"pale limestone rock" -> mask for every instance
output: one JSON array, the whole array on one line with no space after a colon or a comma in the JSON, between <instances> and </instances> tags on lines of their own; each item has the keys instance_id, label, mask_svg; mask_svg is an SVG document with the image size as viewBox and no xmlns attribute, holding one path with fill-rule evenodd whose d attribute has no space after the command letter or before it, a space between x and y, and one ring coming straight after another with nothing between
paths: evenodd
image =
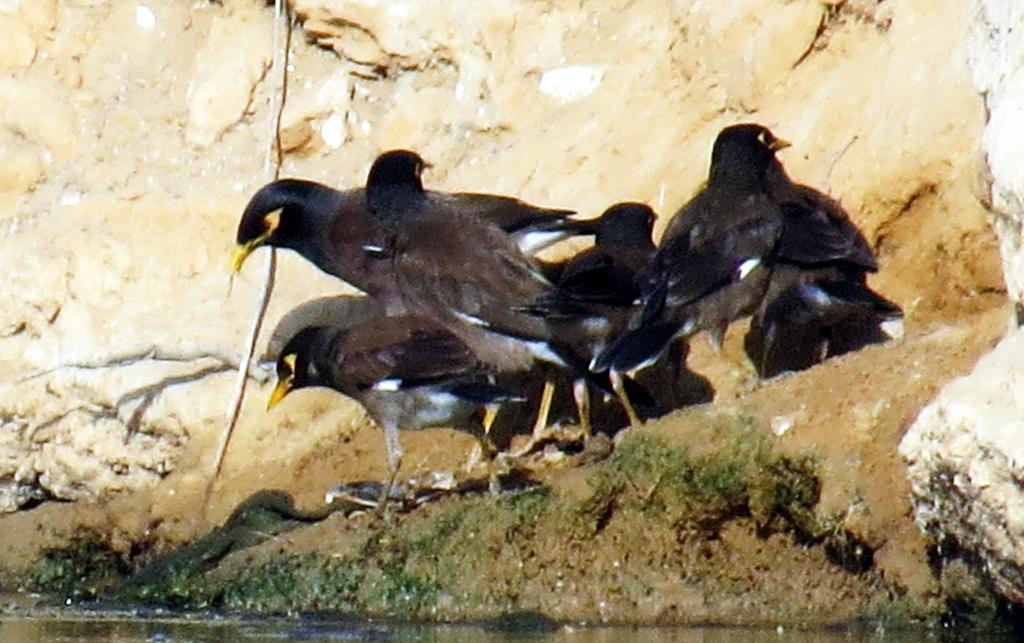
<instances>
[{"instance_id":1,"label":"pale limestone rock","mask_svg":"<svg viewBox=\"0 0 1024 643\"><path fill-rule=\"evenodd\" d=\"M946 386L937 399L922 411L901 442L900 452L907 459L917 521L930 537L941 544L948 539L983 563L982 568L1006 598L1024 604L1024 490L1019 482L1024 478L1024 330L1014 328L968 375ZM1020 304L1024 291L1024 161L1019 151L1024 148L1024 43L1019 34L1024 25L1024 5L1013 0L984 0L978 4L968 56L978 90L983 94L989 115L982 142L988 172L992 220L1000 241L1004 276L1010 296Z\"/></svg>"},{"instance_id":2,"label":"pale limestone rock","mask_svg":"<svg viewBox=\"0 0 1024 643\"><path fill-rule=\"evenodd\" d=\"M10 74L28 66L36 56L36 46L28 26L18 17L4 17L0 22L0 42L4 43L0 50L0 74Z\"/></svg>"},{"instance_id":3,"label":"pale limestone rock","mask_svg":"<svg viewBox=\"0 0 1024 643\"><path fill-rule=\"evenodd\" d=\"M35 34L46 34L55 28L57 22L58 8L58 0L21 0L19 10L20 15L26 24L30 26Z\"/></svg>"},{"instance_id":4,"label":"pale limestone rock","mask_svg":"<svg viewBox=\"0 0 1024 643\"><path fill-rule=\"evenodd\" d=\"M42 149L31 141L19 136L13 131L4 127L0 127L0 194L5 193L19 194L33 188L42 177L44 172Z\"/></svg>"},{"instance_id":5,"label":"pale limestone rock","mask_svg":"<svg viewBox=\"0 0 1024 643\"><path fill-rule=\"evenodd\" d=\"M600 85L604 75L604 69L599 66L578 65L545 71L541 76L538 88L541 93L554 99L564 104L577 101L590 96Z\"/></svg>"},{"instance_id":6,"label":"pale limestone rock","mask_svg":"<svg viewBox=\"0 0 1024 643\"><path fill-rule=\"evenodd\" d=\"M351 101L351 85L346 73L334 72L328 76L314 79L306 78L291 89L282 116L281 140L284 151L316 149L319 145L313 144L315 135L319 135L319 141L333 149L339 149L348 136L347 116Z\"/></svg>"},{"instance_id":7,"label":"pale limestone rock","mask_svg":"<svg viewBox=\"0 0 1024 643\"><path fill-rule=\"evenodd\" d=\"M53 81L33 79L18 80L13 78L0 78L0 124L20 136L46 148L55 160L65 160L75 151L78 142L76 133L73 127L77 114L66 98L66 93L60 85Z\"/></svg>"},{"instance_id":8,"label":"pale limestone rock","mask_svg":"<svg viewBox=\"0 0 1024 643\"><path fill-rule=\"evenodd\" d=\"M947 385L936 400L922 411L901 442L900 452L907 461L917 521L928 534L939 542L949 539L981 560L984 569L1001 593L1015 602L1024 603L1024 494L1019 481L1024 478L1024 359L1024 331L1014 330L991 353L981 359L972 373Z\"/></svg>"},{"instance_id":9,"label":"pale limestone rock","mask_svg":"<svg viewBox=\"0 0 1024 643\"><path fill-rule=\"evenodd\" d=\"M205 45L195 56L195 75L190 84L187 99L188 113L187 140L194 145L208 146L242 119L251 101L255 86L263 76L271 60L271 35L270 24L265 13L254 10L236 12L229 16L217 16L210 28Z\"/></svg>"},{"instance_id":10,"label":"pale limestone rock","mask_svg":"<svg viewBox=\"0 0 1024 643\"><path fill-rule=\"evenodd\" d=\"M1011 298L1019 302L1024 301L1024 155L1020 154L1024 146L1024 44L1020 32L1024 27L1024 4L1011 1L987 0L979 3L970 62L978 90L983 94L989 114L983 143L990 179L990 194L993 222L1000 239L1006 283Z\"/></svg>"}]
</instances>

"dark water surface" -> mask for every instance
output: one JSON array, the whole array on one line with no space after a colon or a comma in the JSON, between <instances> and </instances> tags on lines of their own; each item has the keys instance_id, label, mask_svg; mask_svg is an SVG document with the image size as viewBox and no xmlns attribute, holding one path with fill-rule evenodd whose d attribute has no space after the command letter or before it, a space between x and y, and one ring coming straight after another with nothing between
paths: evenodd
<instances>
[{"instance_id":1,"label":"dark water surface","mask_svg":"<svg viewBox=\"0 0 1024 643\"><path fill-rule=\"evenodd\" d=\"M391 623L341 617L315 617L232 619L191 619L156 616L112 615L76 612L62 615L32 616L0 615L0 642L108 641L112 642L243 641L452 641L470 643L486 641L540 641L556 643L580 643L626 641L721 643L738 641L742 643L777 643L812 642L816 643L897 642L979 640L1000 642L1014 640L1000 635L962 636L922 629L893 631L878 627L860 627L818 631L783 629L694 628L571 627L555 625L539 620L511 623L452 625Z\"/></svg>"}]
</instances>

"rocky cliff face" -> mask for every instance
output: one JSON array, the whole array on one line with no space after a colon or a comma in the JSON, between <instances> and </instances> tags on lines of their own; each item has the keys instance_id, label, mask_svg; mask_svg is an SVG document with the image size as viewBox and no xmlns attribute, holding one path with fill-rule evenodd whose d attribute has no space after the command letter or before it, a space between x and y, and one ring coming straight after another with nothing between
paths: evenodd
<instances>
[{"instance_id":1,"label":"rocky cliff face","mask_svg":"<svg viewBox=\"0 0 1024 643\"><path fill-rule=\"evenodd\" d=\"M840 198L879 253L882 267L872 285L905 307L909 336L929 339L901 346L898 359L921 367L922 391L959 373L951 361L918 359L914 351L934 351L936 337L962 337L982 313L1003 302L1001 260L978 189L979 145L988 110L987 150L995 181L991 199L996 217L1011 293L1020 298L1019 172L992 161L1019 149L1011 123L1012 74L987 64L1016 43L997 28L987 54L969 28L978 12L970 2L751 0L720 4L645 0L599 4L404 0L386 3L294 0L287 97L282 123L283 175L309 178L340 187L358 185L378 151L399 146L418 149L433 165L424 180L437 189L495 191L595 215L616 200L645 200L666 218L698 187L706 172L711 141L721 126L743 120L761 121L795 145L782 156L792 176ZM258 256L229 288L227 262L240 209L263 181L277 74L267 73L272 57L272 9L259 1L181 3L176 0L0 1L0 275L0 508L9 512L37 499L106 499L144 488L132 525L157 519L170 501L203 488L231 389L230 363L237 357L259 283ZM365 421L352 403L315 393L268 416L262 409L266 391L254 388L228 459L221 510L263 484L297 484L318 452L358 434ZM268 327L299 302L343 289L295 257L283 252ZM811 371L799 390L840 401L860 378ZM865 400L863 408L835 415L836 422L872 428L881 402ZM719 377L721 359L696 353L692 365L711 374L721 397L741 396ZM995 1L983 5L998 26L1021 17L997 14ZM970 57L986 100L983 104L965 61ZM346 474L324 463L325 479ZM883 347L872 359L883 366L889 354ZM833 427L815 427L823 441ZM440 446L417 462L431 462Z\"/></svg>"},{"instance_id":2,"label":"rocky cliff face","mask_svg":"<svg viewBox=\"0 0 1024 643\"><path fill-rule=\"evenodd\" d=\"M934 402L922 411L901 444L901 452L908 461L917 521L940 546L963 553L964 558L985 570L1001 593L1018 603L1024 602L1024 497L1019 480L1024 479L1024 369L1024 332L1020 330L1024 298L1024 162L1019 155L1024 136L1020 115L1024 107L1024 44L1018 36L1024 21L1024 7L1014 2L988 0L978 3L968 55L975 83L984 98L988 117L982 142L986 176L985 195L1000 243L1004 275L1010 296L1018 308L1010 330L997 347L982 359L972 373L949 384Z\"/></svg>"}]
</instances>

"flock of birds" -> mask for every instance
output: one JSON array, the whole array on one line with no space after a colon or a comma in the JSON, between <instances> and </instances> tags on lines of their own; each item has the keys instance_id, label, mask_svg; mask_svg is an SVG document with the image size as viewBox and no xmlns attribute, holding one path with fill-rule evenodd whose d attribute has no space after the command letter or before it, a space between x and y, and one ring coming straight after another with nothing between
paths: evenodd
<instances>
[{"instance_id":1,"label":"flock of birds","mask_svg":"<svg viewBox=\"0 0 1024 643\"><path fill-rule=\"evenodd\" d=\"M236 273L252 250L267 245L294 250L324 271L361 290L380 304L380 313L357 323L341 318L297 331L276 357L277 383L267 408L295 389L326 386L360 402L384 432L390 476L382 491L382 501L389 495L402 459L399 430L448 425L473 434L491 458L498 452L488 435L500 406L526 400L530 381L544 380L529 448L545 440L555 383L571 383L582 437L590 436L591 392L618 399L624 420L635 426L656 404L647 388L637 383L638 372L654 370L659 381L677 380L683 371L688 338L703 330L718 347L730 322L752 316L744 347L759 377L806 368L827 358L885 339L886 322L902 318L901 308L868 288L865 276L878 268L874 252L838 202L790 179L774 153L789 145L760 124L739 124L723 128L714 142L708 178L701 190L672 217L657 247L651 238L655 213L644 203L617 203L595 219L579 219L572 211L537 207L512 197L478 193L448 193L424 189L420 177L427 164L413 151L399 150L382 153L371 166L365 187L341 191L313 182L286 178L264 186L249 201L238 227L233 269ZM594 246L564 261L549 264L534 257L537 252L567 237L593 234Z\"/></svg>"}]
</instances>

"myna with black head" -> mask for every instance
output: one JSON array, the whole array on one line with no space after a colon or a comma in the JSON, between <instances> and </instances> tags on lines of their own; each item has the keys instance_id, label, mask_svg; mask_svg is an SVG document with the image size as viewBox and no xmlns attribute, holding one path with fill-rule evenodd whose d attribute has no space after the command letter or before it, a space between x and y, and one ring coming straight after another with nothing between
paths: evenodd
<instances>
[{"instance_id":1,"label":"myna with black head","mask_svg":"<svg viewBox=\"0 0 1024 643\"><path fill-rule=\"evenodd\" d=\"M425 202L436 201L436 206L475 216L511 234L523 252L530 254L571 235L593 234L590 221L571 219L573 211L538 207L511 197L481 193L443 193L423 190L421 174L427 164L417 153L406 150L393 150L380 155L371 166L366 187L340 191L315 182L298 179L281 179L264 186L250 200L239 223L236 237L237 245L232 258L232 270L237 273L250 253L264 244L294 250L323 270L367 292L375 282L366 280L367 257L377 258L386 253L386 238L381 236L382 228L408 210L422 208Z\"/></svg>"},{"instance_id":2,"label":"myna with black head","mask_svg":"<svg viewBox=\"0 0 1024 643\"><path fill-rule=\"evenodd\" d=\"M655 249L651 236L656 215L646 203L624 202L611 205L594 222L595 246L546 269L547 274L556 276L555 289L538 301L533 309L546 318L561 341L572 347L575 354L584 356L589 364L604 348L610 338L615 337L625 330L642 293L643 277ZM573 392L584 436L590 433L589 408L589 390L583 377L573 379ZM612 380L612 384L632 425L639 422L638 415L623 389L623 383ZM543 439L543 435L534 435L534 442ZM587 319L583 324L578 321L580 317ZM563 318L568 320L567 325L560 322Z\"/></svg>"},{"instance_id":3,"label":"myna with black head","mask_svg":"<svg viewBox=\"0 0 1024 643\"><path fill-rule=\"evenodd\" d=\"M277 384L268 402L268 410L294 390L311 387L328 387L359 402L383 431L388 460L389 479L382 495L382 506L400 467L403 452L398 432L439 426L455 428L470 433L480 442L486 453L493 456L496 451L487 434L500 405L520 398L514 393L492 384L496 371L475 357L471 349L444 328L426 319L407 316L374 318L350 328L341 326L306 327L285 344L277 361ZM497 482L492 469L492 489Z\"/></svg>"},{"instance_id":4,"label":"myna with black head","mask_svg":"<svg viewBox=\"0 0 1024 643\"><path fill-rule=\"evenodd\" d=\"M642 297L642 308L628 331L620 335L597 359L594 367L616 373L635 371L654 363L674 338L684 338L702 330L708 331L713 344L719 346L729 322L753 312L761 302L767 285L782 225L780 208L770 199L767 175L776 152L789 144L759 124L742 124L723 128L713 144L708 180L700 191L674 215L651 262Z\"/></svg>"},{"instance_id":5,"label":"myna with black head","mask_svg":"<svg viewBox=\"0 0 1024 643\"><path fill-rule=\"evenodd\" d=\"M252 200L240 223L235 266L254 248L267 243L295 249L323 270L380 299L388 315L413 314L427 317L448 328L498 370L529 371L539 360L563 368L574 359L549 343L553 336L544 319L520 311L552 288L535 263L520 250L518 238L496 223L497 211L506 223L511 209L534 217L538 209L513 199L475 195L465 197L424 190L420 176L425 164L416 153L402 149L382 154L372 166L366 188L339 192L305 181L278 182L262 189ZM479 205L491 201L491 210Z\"/></svg>"}]
</instances>

